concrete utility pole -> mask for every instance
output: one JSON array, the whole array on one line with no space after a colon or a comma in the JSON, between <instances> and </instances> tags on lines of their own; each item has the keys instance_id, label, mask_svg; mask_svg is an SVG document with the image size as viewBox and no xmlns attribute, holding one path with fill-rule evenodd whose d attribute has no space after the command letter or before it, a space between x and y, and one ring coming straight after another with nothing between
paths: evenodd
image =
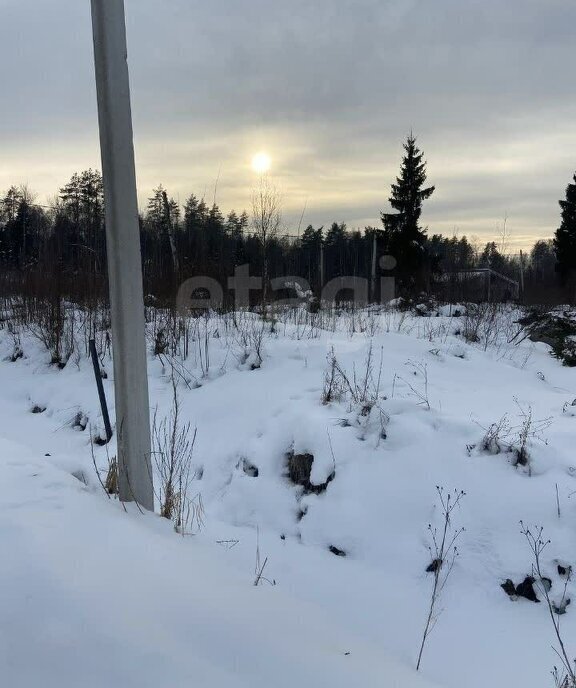
<instances>
[{"instance_id":1,"label":"concrete utility pole","mask_svg":"<svg viewBox=\"0 0 576 688\"><path fill-rule=\"evenodd\" d=\"M112 328L120 500L135 501L148 510L154 509L151 457L149 407L141 257L127 55L124 0L91 0L95 66L104 190L108 265Z\"/></svg>"}]
</instances>

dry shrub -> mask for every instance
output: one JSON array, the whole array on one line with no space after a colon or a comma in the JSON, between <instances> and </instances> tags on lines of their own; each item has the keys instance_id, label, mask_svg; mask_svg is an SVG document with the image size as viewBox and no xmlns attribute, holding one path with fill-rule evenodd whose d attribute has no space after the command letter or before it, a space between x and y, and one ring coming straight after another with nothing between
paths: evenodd
<instances>
[{"instance_id":1,"label":"dry shrub","mask_svg":"<svg viewBox=\"0 0 576 688\"><path fill-rule=\"evenodd\" d=\"M196 428L192 431L190 422L182 423L179 397L175 380L173 378L172 383L173 390L172 407L168 416L159 421L156 410L154 417L152 431L152 449L159 480L159 487L156 494L160 507L160 515L174 522L175 530L183 534L195 523L198 528L202 527L204 511L200 494L190 499L189 494L190 484L194 476L191 474L193 449L196 437Z\"/></svg>"}]
</instances>

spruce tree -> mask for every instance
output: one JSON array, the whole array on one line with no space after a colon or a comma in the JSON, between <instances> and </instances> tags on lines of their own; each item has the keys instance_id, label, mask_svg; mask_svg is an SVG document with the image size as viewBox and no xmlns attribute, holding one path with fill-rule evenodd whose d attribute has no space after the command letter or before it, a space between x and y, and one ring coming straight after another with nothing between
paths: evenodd
<instances>
[{"instance_id":1,"label":"spruce tree","mask_svg":"<svg viewBox=\"0 0 576 688\"><path fill-rule=\"evenodd\" d=\"M399 274L403 276L405 284L417 281L419 272L424 265L426 233L419 225L423 201L429 198L436 187L424 187L427 178L426 163L423 158L423 154L416 145L416 139L411 133L403 145L405 152L401 166L400 174L391 188L390 204L396 213L380 213L384 226L386 251L396 259Z\"/></svg>"},{"instance_id":2,"label":"spruce tree","mask_svg":"<svg viewBox=\"0 0 576 688\"><path fill-rule=\"evenodd\" d=\"M486 244L481 254L479 261L480 267L485 268L489 268L500 273L507 273L507 262L506 258L499 250L496 242L492 241Z\"/></svg>"},{"instance_id":3,"label":"spruce tree","mask_svg":"<svg viewBox=\"0 0 576 688\"><path fill-rule=\"evenodd\" d=\"M6 222L14 221L23 198L22 190L12 185L3 198L0 199L0 221L4 220Z\"/></svg>"},{"instance_id":4,"label":"spruce tree","mask_svg":"<svg viewBox=\"0 0 576 688\"><path fill-rule=\"evenodd\" d=\"M566 284L570 276L576 272L576 173L573 178L573 183L569 184L566 189L565 200L558 201L561 207L561 225L556 231L554 241L554 248L556 253L557 263L557 267L562 284Z\"/></svg>"},{"instance_id":5,"label":"spruce tree","mask_svg":"<svg viewBox=\"0 0 576 688\"><path fill-rule=\"evenodd\" d=\"M318 294L322 288L320 270L321 251L323 239L322 227L316 229L312 225L308 225L304 231L300 243L301 262L299 264L299 270L298 274L302 274L314 288L318 288Z\"/></svg>"},{"instance_id":6,"label":"spruce tree","mask_svg":"<svg viewBox=\"0 0 576 688\"><path fill-rule=\"evenodd\" d=\"M556 263L556 259L553 240L549 239L547 240L540 240L536 241L530 252L530 259L529 263L530 269L533 274L535 281L540 282L547 282L551 285L554 281L554 276Z\"/></svg>"},{"instance_id":7,"label":"spruce tree","mask_svg":"<svg viewBox=\"0 0 576 688\"><path fill-rule=\"evenodd\" d=\"M324 243L325 247L325 279L331 279L337 277L343 276L347 274L347 258L348 238L345 224L334 222L331 226L326 235Z\"/></svg>"}]
</instances>

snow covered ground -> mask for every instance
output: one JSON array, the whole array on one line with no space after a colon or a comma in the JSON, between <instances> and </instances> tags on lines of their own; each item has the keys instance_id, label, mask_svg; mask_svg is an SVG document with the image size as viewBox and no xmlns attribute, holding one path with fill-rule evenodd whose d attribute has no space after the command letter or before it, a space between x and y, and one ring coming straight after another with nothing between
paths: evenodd
<instances>
[{"instance_id":1,"label":"snow covered ground","mask_svg":"<svg viewBox=\"0 0 576 688\"><path fill-rule=\"evenodd\" d=\"M556 564L576 565L575 428L576 369L562 367L544 344L512 343L514 313L503 314L498 330L469 345L460 335L465 323L445 308L441 317L425 318L387 310L324 319L321 328L291 316L264 327L260 368L253 369L259 320L245 316L240 327L229 318L213 318L198 328L188 356L175 358L182 417L197 429L191 495L202 495L204 526L181 538L168 521L106 498L92 466L90 439L102 425L90 361L81 353L61 371L49 365L50 355L34 335L21 332L22 359L9 361L15 343L5 328L0 331L0 521L4 554L0 568L0 658L3 678L9 686L183 686L344 686L354 682L362 686L539 687L552 684L553 630L545 604L510 599L499 586L508 578L519 584L531 570L532 558L519 524L543 526L550 543L543 554L543 567L552 581L551 597L558 602L565 586ZM441 526L436 487L466 491L453 516L453 528L466 528L456 543L460 553L440 598L438 620L425 648L419 676L414 670L432 588L429 526ZM533 420L527 441L528 465L515 467L513 452L490 453L481 447L487 429L507 415L509 429L500 446L514 444L530 408ZM362 386L370 349L372 372L367 387L379 393L369 414L341 380L340 399L321 403L332 354L353 388ZM151 354L149 360L151 404L161 419L170 412L172 389L170 358ZM324 492L305 494L286 477L289 453L314 455L311 483L322 484L334 473ZM569 653L576 656L576 610L569 607L560 624ZM266 563L263 585L253 586L257 548ZM113 407L112 366L106 359L108 404ZM93 448L100 469L107 465L107 448Z\"/></svg>"}]
</instances>

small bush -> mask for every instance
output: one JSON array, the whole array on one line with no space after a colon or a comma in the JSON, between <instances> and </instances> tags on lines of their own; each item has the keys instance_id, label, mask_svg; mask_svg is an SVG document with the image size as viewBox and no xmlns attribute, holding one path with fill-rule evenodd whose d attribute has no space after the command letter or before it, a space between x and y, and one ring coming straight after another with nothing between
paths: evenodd
<instances>
[{"instance_id":1,"label":"small bush","mask_svg":"<svg viewBox=\"0 0 576 688\"><path fill-rule=\"evenodd\" d=\"M194 522L199 528L203 521L203 508L200 496L190 499L189 490L191 479L192 455L196 437L196 429L192 432L190 423L180 423L180 405L176 385L173 379L173 398L171 411L168 417L160 420L154 415L152 431L152 448L159 479L159 488L156 496L160 505L160 516L173 521L176 531L184 534Z\"/></svg>"}]
</instances>

